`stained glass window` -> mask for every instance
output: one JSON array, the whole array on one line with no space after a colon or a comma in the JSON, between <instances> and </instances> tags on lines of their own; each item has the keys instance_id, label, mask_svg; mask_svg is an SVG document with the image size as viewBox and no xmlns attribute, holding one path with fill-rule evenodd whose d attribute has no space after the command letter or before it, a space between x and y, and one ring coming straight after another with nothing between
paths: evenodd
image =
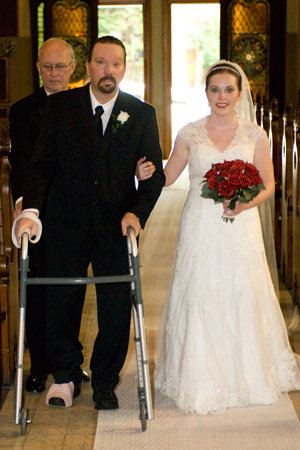
<instances>
[{"instance_id":1,"label":"stained glass window","mask_svg":"<svg viewBox=\"0 0 300 450\"><path fill-rule=\"evenodd\" d=\"M85 64L90 44L90 21L89 6L84 2L77 0L61 0L63 1L58 1L53 5L52 14L53 36L61 38L65 40L72 46L75 53L76 61L76 68L71 77L70 83L70 87L76 87L84 85L85 81Z\"/></svg>"},{"instance_id":2,"label":"stained glass window","mask_svg":"<svg viewBox=\"0 0 300 450\"><path fill-rule=\"evenodd\" d=\"M269 72L269 24L270 20L269 13L269 2L266 0L233 0L229 7L230 32L229 47L230 59L238 63L244 70L248 77L254 100L256 101L258 96L262 99L264 97L268 98Z\"/></svg>"},{"instance_id":3,"label":"stained glass window","mask_svg":"<svg viewBox=\"0 0 300 450\"><path fill-rule=\"evenodd\" d=\"M38 43L38 47L39 49L44 41L44 4L43 2L38 6L37 11L37 27Z\"/></svg>"},{"instance_id":4,"label":"stained glass window","mask_svg":"<svg viewBox=\"0 0 300 450\"><path fill-rule=\"evenodd\" d=\"M37 32L38 48L40 48L44 41L44 4L42 1L37 8ZM39 80L39 86L41 87L43 84L43 82L41 77L40 74L38 78Z\"/></svg>"}]
</instances>

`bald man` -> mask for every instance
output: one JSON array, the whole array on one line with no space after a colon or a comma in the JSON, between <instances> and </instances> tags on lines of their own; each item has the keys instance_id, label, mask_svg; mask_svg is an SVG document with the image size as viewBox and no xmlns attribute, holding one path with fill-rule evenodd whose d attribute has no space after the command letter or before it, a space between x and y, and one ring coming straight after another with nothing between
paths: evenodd
<instances>
[{"instance_id":1,"label":"bald man","mask_svg":"<svg viewBox=\"0 0 300 450\"><path fill-rule=\"evenodd\" d=\"M75 69L75 61L73 49L66 41L55 38L51 38L43 43L38 52L38 59L36 65L44 85L37 91L12 105L9 117L10 125L11 152L8 157L11 165L10 181L15 208L15 217L21 213L22 207L23 186L25 167L30 159L38 137L48 96L64 90L68 90L70 77ZM31 362L30 374L26 380L25 387L27 391L39 393L45 391L45 382L49 371L46 353L45 333L46 321L46 286L29 286L27 290L26 329L27 344L29 349ZM46 277L45 245L43 239L38 243L30 247L30 277ZM89 381L87 374L80 369L82 376L82 381Z\"/></svg>"}]
</instances>

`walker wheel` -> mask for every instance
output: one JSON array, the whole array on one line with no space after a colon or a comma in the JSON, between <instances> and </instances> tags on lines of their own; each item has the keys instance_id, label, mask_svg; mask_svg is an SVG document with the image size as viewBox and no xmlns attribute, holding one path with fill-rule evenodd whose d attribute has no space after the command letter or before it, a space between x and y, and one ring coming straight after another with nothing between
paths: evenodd
<instances>
[{"instance_id":1,"label":"walker wheel","mask_svg":"<svg viewBox=\"0 0 300 450\"><path fill-rule=\"evenodd\" d=\"M21 411L21 421L20 419L21 427L21 435L25 435L26 434L27 426L28 423L31 423L31 420L27 419L28 411L28 409L27 408L23 408Z\"/></svg>"},{"instance_id":2,"label":"walker wheel","mask_svg":"<svg viewBox=\"0 0 300 450\"><path fill-rule=\"evenodd\" d=\"M146 412L145 404L144 402L140 402L140 417L142 429L142 431L146 431L147 427Z\"/></svg>"}]
</instances>

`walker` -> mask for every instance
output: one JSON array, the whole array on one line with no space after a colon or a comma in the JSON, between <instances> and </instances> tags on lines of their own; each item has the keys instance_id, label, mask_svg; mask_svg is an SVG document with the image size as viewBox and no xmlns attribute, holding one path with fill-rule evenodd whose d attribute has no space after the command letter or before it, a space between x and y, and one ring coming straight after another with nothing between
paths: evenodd
<instances>
[{"instance_id":1,"label":"walker","mask_svg":"<svg viewBox=\"0 0 300 450\"><path fill-rule=\"evenodd\" d=\"M15 413L14 422L21 426L21 435L26 435L27 425L32 421L28 418L29 411L24 405L23 382L24 343L25 331L26 299L26 289L27 285L37 285L56 284L60 285L75 284L94 284L117 283L130 282L130 293L133 306L134 338L136 354L138 381L138 395L141 426L143 432L147 429L147 420L153 419L153 413L149 369L149 363L147 354L144 324L144 316L140 276L140 265L136 239L134 229L128 226L127 233L127 242L129 266L129 275L123 275L96 277L68 278L28 278L28 245L30 234L27 230L22 234L21 239L20 276L19 324L18 348L17 357L15 399Z\"/></svg>"}]
</instances>

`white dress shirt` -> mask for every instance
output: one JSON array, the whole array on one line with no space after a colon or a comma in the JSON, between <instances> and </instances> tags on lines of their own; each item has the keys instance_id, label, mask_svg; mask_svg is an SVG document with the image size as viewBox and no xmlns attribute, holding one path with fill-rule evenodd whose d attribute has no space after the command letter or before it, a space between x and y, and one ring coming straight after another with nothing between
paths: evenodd
<instances>
[{"instance_id":1,"label":"white dress shirt","mask_svg":"<svg viewBox=\"0 0 300 450\"><path fill-rule=\"evenodd\" d=\"M118 95L118 91L117 93L111 100L104 104L99 103L93 93L90 84L89 91L90 89L90 94L91 102L93 110L93 114L95 114L96 107L98 106L102 106L104 111L101 117L102 121L103 133L104 134L111 115L116 99Z\"/></svg>"}]
</instances>

